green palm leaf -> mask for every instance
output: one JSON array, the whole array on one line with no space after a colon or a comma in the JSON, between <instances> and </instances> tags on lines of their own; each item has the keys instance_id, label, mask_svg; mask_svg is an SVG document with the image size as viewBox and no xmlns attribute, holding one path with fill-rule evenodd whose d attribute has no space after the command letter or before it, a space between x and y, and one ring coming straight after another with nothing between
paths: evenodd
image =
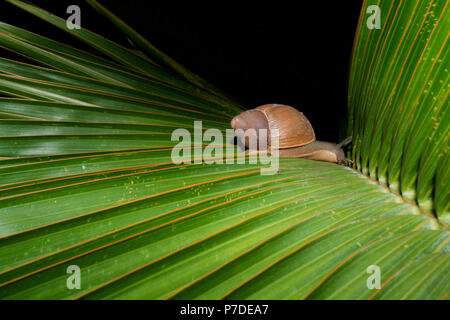
<instances>
[{"instance_id":1,"label":"green palm leaf","mask_svg":"<svg viewBox=\"0 0 450 320\"><path fill-rule=\"evenodd\" d=\"M449 15L446 3L432 1L384 2L365 1L355 40L349 87L349 132L355 137L351 153L355 168L301 159L280 159L278 174L261 175L261 164L249 164L248 158L231 145L236 155L214 155L212 159L223 163L172 163L172 131L183 127L194 133L194 120L203 120L203 129L216 128L225 134L231 118L242 110L233 100L168 57L96 1L89 1L97 10L109 18L149 56L140 55L87 30L67 30L64 21L32 5L15 0L7 1L53 24L92 46L98 52L85 52L0 22L0 45L37 62L39 66L0 58L0 145L0 299L430 299L447 299L449 290L449 163L447 139L450 126L448 111L448 39ZM366 29L366 8L378 4L382 13L382 29ZM67 268L74 264L81 268L81 289L71 290L67 286ZM381 289L369 289L367 267L375 265L381 269ZM226 159L242 160L246 164L226 163ZM191 152L193 160L199 156L199 146ZM100 53L110 58L99 58Z\"/></svg>"}]
</instances>

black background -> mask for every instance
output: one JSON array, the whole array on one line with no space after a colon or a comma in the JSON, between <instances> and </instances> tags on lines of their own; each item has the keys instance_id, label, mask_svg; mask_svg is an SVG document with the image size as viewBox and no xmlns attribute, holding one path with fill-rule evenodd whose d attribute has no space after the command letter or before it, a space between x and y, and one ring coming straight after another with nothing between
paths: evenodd
<instances>
[{"instance_id":1,"label":"black background","mask_svg":"<svg viewBox=\"0 0 450 320\"><path fill-rule=\"evenodd\" d=\"M205 2L197 1L105 0L99 1L128 23L157 47L186 67L222 89L249 109L268 102L292 105L303 112L310 119L319 140L337 141L344 137L348 77L352 46L361 6L362 0L341 1L239 2L217 0ZM81 7L81 26L98 33L127 47L133 47L118 30L84 1L76 0L33 0L35 4L61 17L68 17L66 10L69 5L76 4ZM83 49L92 50L62 31L0 0L0 20ZM10 54L0 51L1 55L10 57Z\"/></svg>"}]
</instances>

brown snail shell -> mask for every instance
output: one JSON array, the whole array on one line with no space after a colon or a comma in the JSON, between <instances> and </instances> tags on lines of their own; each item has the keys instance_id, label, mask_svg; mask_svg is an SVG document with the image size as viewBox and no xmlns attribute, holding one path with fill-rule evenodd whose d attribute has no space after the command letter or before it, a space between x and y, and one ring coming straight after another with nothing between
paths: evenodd
<instances>
[{"instance_id":1,"label":"brown snail shell","mask_svg":"<svg viewBox=\"0 0 450 320\"><path fill-rule=\"evenodd\" d=\"M313 160L337 163L346 163L346 158L342 148L342 144L351 142L351 137L347 138L343 143L338 144L320 141L316 141L314 131L308 119L300 112L294 108L286 105L276 104L267 104L244 112L232 119L231 125L235 131L241 129L245 131L249 129L256 129L246 137L244 142L251 152L256 151L249 148L249 139L255 134L258 139L258 129L268 129L268 145L270 151L270 142L271 130L278 129L279 137L279 148L278 152L280 157L290 157L305 158Z\"/></svg>"},{"instance_id":2,"label":"brown snail shell","mask_svg":"<svg viewBox=\"0 0 450 320\"><path fill-rule=\"evenodd\" d=\"M301 112L290 106L278 104L266 104L251 110L246 111L237 116L232 119L231 124L234 130L241 129L246 130L255 129L257 133L259 129L267 129L269 138L273 130L278 128L279 136L279 149L291 148L306 145L316 140L313 128L307 118ZM246 146L249 147L247 138L245 142ZM270 139L268 139L268 145L270 145Z\"/></svg>"}]
</instances>

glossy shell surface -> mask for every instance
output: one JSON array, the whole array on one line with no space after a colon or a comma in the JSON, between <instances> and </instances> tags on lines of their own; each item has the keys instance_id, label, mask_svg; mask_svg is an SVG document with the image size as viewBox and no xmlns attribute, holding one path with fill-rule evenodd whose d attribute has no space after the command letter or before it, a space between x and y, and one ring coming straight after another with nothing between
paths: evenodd
<instances>
[{"instance_id":1,"label":"glossy shell surface","mask_svg":"<svg viewBox=\"0 0 450 320\"><path fill-rule=\"evenodd\" d=\"M268 122L269 131L268 136L273 134L274 129L277 129L279 134L279 149L292 148L306 145L316 140L313 128L307 118L303 114L303 113L290 106L277 104L268 104L257 107L255 110L259 110L265 114Z\"/></svg>"}]
</instances>

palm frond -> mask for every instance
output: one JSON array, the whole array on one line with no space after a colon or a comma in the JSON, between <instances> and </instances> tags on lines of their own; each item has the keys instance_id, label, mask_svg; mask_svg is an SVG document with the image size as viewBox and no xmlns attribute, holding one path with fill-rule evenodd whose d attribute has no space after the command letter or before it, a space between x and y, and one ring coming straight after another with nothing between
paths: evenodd
<instances>
[{"instance_id":1,"label":"palm frond","mask_svg":"<svg viewBox=\"0 0 450 320\"><path fill-rule=\"evenodd\" d=\"M0 299L448 299L450 265L448 219L449 162L447 140L450 125L447 102L448 86L448 10L446 2L420 1L365 1L355 40L349 87L349 132L355 137L351 153L356 168L302 159L281 158L277 175L261 175L262 164L249 164L246 156L227 141L235 154L213 155L219 163L209 164L194 160L203 154L200 146L192 150L192 163L173 164L171 134L176 127L193 131L194 120L203 120L203 131L213 127L225 132L232 117L243 110L233 99L169 58L95 0L88 1L137 44L147 57L84 29L73 31L65 28L65 21L35 6L16 0L7 1L62 29L91 46L94 52L85 52L4 23L0 23L0 45L35 62L31 64L0 58L0 161ZM381 5L383 29L368 30L364 14L369 5ZM81 272L81 289L71 290L66 286L68 266L79 265ZM381 271L381 289L367 287L368 266L378 266ZM226 163L228 159L243 160L244 164Z\"/></svg>"}]
</instances>

